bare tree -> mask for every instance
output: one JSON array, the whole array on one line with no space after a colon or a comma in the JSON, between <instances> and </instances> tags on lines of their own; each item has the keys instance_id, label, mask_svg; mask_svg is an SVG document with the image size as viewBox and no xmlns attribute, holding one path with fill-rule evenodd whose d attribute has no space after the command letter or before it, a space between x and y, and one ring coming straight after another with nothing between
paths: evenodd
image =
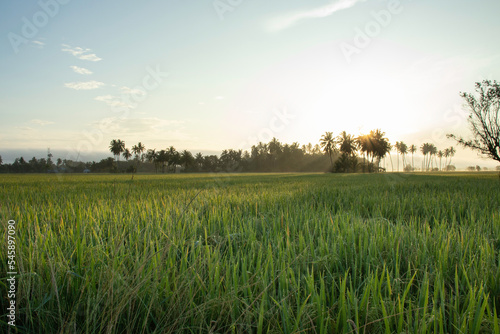
<instances>
[{"instance_id":1,"label":"bare tree","mask_svg":"<svg viewBox=\"0 0 500 334\"><path fill-rule=\"evenodd\" d=\"M477 151L495 160L500 162L500 123L499 119L500 99L500 84L495 81L485 80L481 83L476 83L475 88L476 94L460 92L460 96L465 100L465 106L470 112L468 120L472 133L474 139L465 139L449 133L447 136L456 140L460 145Z\"/></svg>"}]
</instances>

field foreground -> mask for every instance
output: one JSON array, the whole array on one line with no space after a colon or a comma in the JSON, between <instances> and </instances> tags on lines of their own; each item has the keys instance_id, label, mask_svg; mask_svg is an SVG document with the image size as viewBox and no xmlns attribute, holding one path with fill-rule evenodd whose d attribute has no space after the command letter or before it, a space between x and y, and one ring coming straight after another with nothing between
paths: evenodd
<instances>
[{"instance_id":1,"label":"field foreground","mask_svg":"<svg viewBox=\"0 0 500 334\"><path fill-rule=\"evenodd\" d=\"M497 174L427 174L332 175L328 174L177 175L115 175L0 175L0 232L6 236L8 219L16 220L17 302L17 331L33 333L217 333L266 332L283 333L500 333L500 183ZM0 328L7 329L7 243L3 237L0 259L2 294Z\"/></svg>"}]
</instances>

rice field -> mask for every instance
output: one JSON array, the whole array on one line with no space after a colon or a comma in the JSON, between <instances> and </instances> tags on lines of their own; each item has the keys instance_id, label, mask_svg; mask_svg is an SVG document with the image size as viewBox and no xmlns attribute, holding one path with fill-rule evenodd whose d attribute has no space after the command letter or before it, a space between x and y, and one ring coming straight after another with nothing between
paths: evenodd
<instances>
[{"instance_id":1,"label":"rice field","mask_svg":"<svg viewBox=\"0 0 500 334\"><path fill-rule=\"evenodd\" d=\"M0 232L6 236L8 219L16 220L17 304L16 331L23 333L500 333L500 179L494 173L406 174L248 174L132 175L0 175ZM0 254L2 310L7 310L7 244L5 237ZM0 323L2 330L7 328L6 312L2 312Z\"/></svg>"}]
</instances>

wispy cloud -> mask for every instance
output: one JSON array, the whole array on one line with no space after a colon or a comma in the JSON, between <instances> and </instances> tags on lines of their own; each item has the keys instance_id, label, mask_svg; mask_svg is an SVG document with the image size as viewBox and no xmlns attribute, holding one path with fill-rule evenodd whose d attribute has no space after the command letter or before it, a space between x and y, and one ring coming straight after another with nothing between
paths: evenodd
<instances>
[{"instance_id":1,"label":"wispy cloud","mask_svg":"<svg viewBox=\"0 0 500 334\"><path fill-rule=\"evenodd\" d=\"M64 83L65 87L77 90L89 90L96 89L102 86L104 86L104 83L97 81L88 81L86 82L76 82Z\"/></svg>"},{"instance_id":2,"label":"wispy cloud","mask_svg":"<svg viewBox=\"0 0 500 334\"><path fill-rule=\"evenodd\" d=\"M92 50L87 48L76 47L72 47L66 44L62 44L62 52L66 52L71 54L77 58L83 60L94 61L94 62L102 60L102 58L98 57L95 53L91 53Z\"/></svg>"},{"instance_id":3,"label":"wispy cloud","mask_svg":"<svg viewBox=\"0 0 500 334\"><path fill-rule=\"evenodd\" d=\"M37 40L33 40L35 41L31 41L32 45L41 49L42 48L45 46L45 43L41 41Z\"/></svg>"},{"instance_id":4,"label":"wispy cloud","mask_svg":"<svg viewBox=\"0 0 500 334\"><path fill-rule=\"evenodd\" d=\"M43 126L53 124L55 123L51 121L47 121L38 119L32 119L30 122L34 124L39 124L37 125Z\"/></svg>"},{"instance_id":5,"label":"wispy cloud","mask_svg":"<svg viewBox=\"0 0 500 334\"><path fill-rule=\"evenodd\" d=\"M135 107L131 104L127 103L122 99L119 97L111 95L105 95L101 96L96 96L95 100L103 102L112 107L120 107L133 108Z\"/></svg>"},{"instance_id":6,"label":"wispy cloud","mask_svg":"<svg viewBox=\"0 0 500 334\"><path fill-rule=\"evenodd\" d=\"M124 107L128 108L133 109L137 107L137 103L130 103L131 100L135 100L147 95L146 91L140 88L130 88L126 86L122 86L120 89L121 94L120 96L110 95L111 94L106 95L98 96L93 99L103 102L112 107Z\"/></svg>"},{"instance_id":7,"label":"wispy cloud","mask_svg":"<svg viewBox=\"0 0 500 334\"><path fill-rule=\"evenodd\" d=\"M213 99L218 100L223 100L224 98L224 96L217 96Z\"/></svg>"},{"instance_id":8,"label":"wispy cloud","mask_svg":"<svg viewBox=\"0 0 500 334\"><path fill-rule=\"evenodd\" d=\"M328 5L310 10L304 11L302 12L290 13L281 17L273 19L269 24L268 28L272 31L277 31L285 29L291 27L299 21L305 19L317 18L321 18L329 16L339 11L350 8L356 5L357 3L367 1L365 0L338 0Z\"/></svg>"},{"instance_id":9,"label":"wispy cloud","mask_svg":"<svg viewBox=\"0 0 500 334\"><path fill-rule=\"evenodd\" d=\"M120 89L123 94L129 95L133 95L142 96L147 94L145 90L143 89L135 89L124 86L120 88Z\"/></svg>"},{"instance_id":10,"label":"wispy cloud","mask_svg":"<svg viewBox=\"0 0 500 334\"><path fill-rule=\"evenodd\" d=\"M76 66L71 66L69 67L73 69L73 71L79 74L88 75L93 73L93 72L85 68L80 67Z\"/></svg>"}]
</instances>

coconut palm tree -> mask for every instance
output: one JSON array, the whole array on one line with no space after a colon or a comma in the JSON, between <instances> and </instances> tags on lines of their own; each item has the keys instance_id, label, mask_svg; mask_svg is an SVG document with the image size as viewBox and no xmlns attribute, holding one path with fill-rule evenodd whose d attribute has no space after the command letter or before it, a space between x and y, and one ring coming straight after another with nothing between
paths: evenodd
<instances>
[{"instance_id":1,"label":"coconut palm tree","mask_svg":"<svg viewBox=\"0 0 500 334\"><path fill-rule=\"evenodd\" d=\"M385 136L385 132L383 132L379 129L371 130L368 136L368 151L371 155L371 162L372 164L375 157L377 161L377 169L381 168L380 167L380 163L381 159L385 157L389 153L392 148L388 140Z\"/></svg>"},{"instance_id":2,"label":"coconut palm tree","mask_svg":"<svg viewBox=\"0 0 500 334\"><path fill-rule=\"evenodd\" d=\"M454 156L456 152L456 151L453 146L449 148L449 153L450 159L448 165L451 165L452 156L453 158Z\"/></svg>"},{"instance_id":3,"label":"coconut palm tree","mask_svg":"<svg viewBox=\"0 0 500 334\"><path fill-rule=\"evenodd\" d=\"M430 144L430 149L429 153L430 155L431 169L432 171L433 167L434 161L431 159L437 155L438 151L435 145L434 144Z\"/></svg>"},{"instance_id":4,"label":"coconut palm tree","mask_svg":"<svg viewBox=\"0 0 500 334\"><path fill-rule=\"evenodd\" d=\"M155 169L155 173L159 172L158 171L158 159L157 161L158 154L156 151L156 149L148 149L146 153L146 160L149 162L154 164Z\"/></svg>"},{"instance_id":5,"label":"coconut palm tree","mask_svg":"<svg viewBox=\"0 0 500 334\"><path fill-rule=\"evenodd\" d=\"M430 150L430 145L429 143L425 143L421 145L421 151L424 156L423 166L422 170L426 170L427 168L427 154L429 154Z\"/></svg>"},{"instance_id":6,"label":"coconut palm tree","mask_svg":"<svg viewBox=\"0 0 500 334\"><path fill-rule=\"evenodd\" d=\"M412 172L414 169L414 161L413 156L414 158L414 154L417 150L417 148L414 144L410 145L409 150L409 151L412 155Z\"/></svg>"},{"instance_id":7,"label":"coconut palm tree","mask_svg":"<svg viewBox=\"0 0 500 334\"><path fill-rule=\"evenodd\" d=\"M132 153L134 153L136 157L136 158L141 160L141 162L144 162L144 157L143 152L145 151L145 147L140 141L138 144L133 146L132 149Z\"/></svg>"},{"instance_id":8,"label":"coconut palm tree","mask_svg":"<svg viewBox=\"0 0 500 334\"><path fill-rule=\"evenodd\" d=\"M364 173L365 169L366 162L371 155L372 159L373 162L373 154L372 131L370 134L366 135L362 135L358 136L355 140L358 147L363 156L364 163L363 164L363 171ZM369 170L370 172L370 167Z\"/></svg>"},{"instance_id":9,"label":"coconut palm tree","mask_svg":"<svg viewBox=\"0 0 500 334\"><path fill-rule=\"evenodd\" d=\"M399 172L399 157L401 145L401 142L396 141L396 142L394 146L395 151L396 149L397 157L397 172Z\"/></svg>"},{"instance_id":10,"label":"coconut palm tree","mask_svg":"<svg viewBox=\"0 0 500 334\"><path fill-rule=\"evenodd\" d=\"M195 159L191 152L184 150L181 154L180 158L180 162L184 167L187 170L193 165L195 164Z\"/></svg>"},{"instance_id":11,"label":"coconut palm tree","mask_svg":"<svg viewBox=\"0 0 500 334\"><path fill-rule=\"evenodd\" d=\"M443 153L443 154L445 158L445 170L447 170L448 163L447 162L449 155L450 157L450 152L449 148L446 148Z\"/></svg>"},{"instance_id":12,"label":"coconut palm tree","mask_svg":"<svg viewBox=\"0 0 500 334\"><path fill-rule=\"evenodd\" d=\"M203 165L204 158L201 152L198 152L195 156L195 160L197 167L198 170L202 170L201 169Z\"/></svg>"},{"instance_id":13,"label":"coconut palm tree","mask_svg":"<svg viewBox=\"0 0 500 334\"><path fill-rule=\"evenodd\" d=\"M356 141L353 135L347 134L346 131L342 131L337 140L339 144L339 148L340 152L347 154L349 156L354 156L357 150L357 146Z\"/></svg>"},{"instance_id":14,"label":"coconut palm tree","mask_svg":"<svg viewBox=\"0 0 500 334\"><path fill-rule=\"evenodd\" d=\"M119 139L115 140L114 138L110 143L109 149L113 154L114 155L117 162L119 161L119 158L122 152L124 152L125 148L125 142Z\"/></svg>"},{"instance_id":15,"label":"coconut palm tree","mask_svg":"<svg viewBox=\"0 0 500 334\"><path fill-rule=\"evenodd\" d=\"M125 148L122 154L126 161L128 161L132 156L132 154L128 148Z\"/></svg>"},{"instance_id":16,"label":"coconut palm tree","mask_svg":"<svg viewBox=\"0 0 500 334\"><path fill-rule=\"evenodd\" d=\"M442 166L441 163L442 159L444 155L443 151L439 150L437 154L437 155L439 158L439 170L443 169L440 167Z\"/></svg>"},{"instance_id":17,"label":"coconut palm tree","mask_svg":"<svg viewBox=\"0 0 500 334\"><path fill-rule=\"evenodd\" d=\"M399 151L402 156L403 168L404 171L406 167L406 155L408 151L408 147L405 143L401 141L400 144Z\"/></svg>"},{"instance_id":18,"label":"coconut palm tree","mask_svg":"<svg viewBox=\"0 0 500 334\"><path fill-rule=\"evenodd\" d=\"M320 142L321 147L323 150L323 152L329 156L332 168L333 168L333 153L335 152L336 148L336 143L332 132L327 132L321 137Z\"/></svg>"}]
</instances>

